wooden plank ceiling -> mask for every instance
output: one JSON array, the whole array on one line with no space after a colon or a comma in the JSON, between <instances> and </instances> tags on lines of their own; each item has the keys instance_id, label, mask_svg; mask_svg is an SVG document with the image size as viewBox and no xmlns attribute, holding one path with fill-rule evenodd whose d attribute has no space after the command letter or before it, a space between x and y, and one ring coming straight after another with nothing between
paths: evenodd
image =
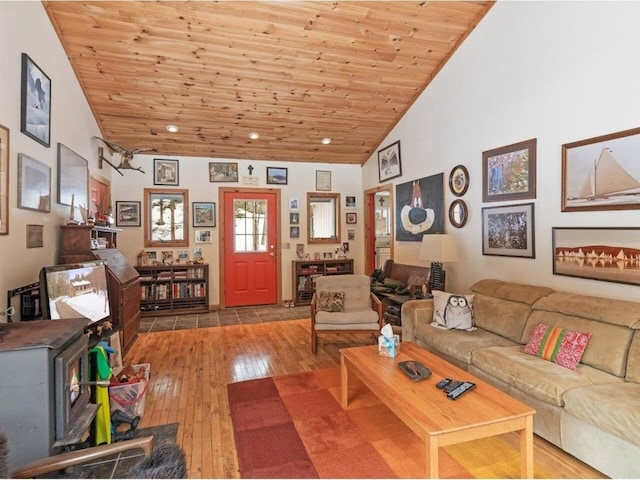
<instances>
[{"instance_id":1,"label":"wooden plank ceiling","mask_svg":"<svg viewBox=\"0 0 640 480\"><path fill-rule=\"evenodd\" d=\"M52 1L43 3L100 126L104 138L131 150L142 146L155 148L159 154L222 158L363 164L494 3L490 1L339 1L219 1L176 2L170 1ZM179 133L168 133L167 124L178 125ZM261 134L258 140L249 139L251 131ZM332 139L331 145L321 145L324 136Z\"/></svg>"}]
</instances>

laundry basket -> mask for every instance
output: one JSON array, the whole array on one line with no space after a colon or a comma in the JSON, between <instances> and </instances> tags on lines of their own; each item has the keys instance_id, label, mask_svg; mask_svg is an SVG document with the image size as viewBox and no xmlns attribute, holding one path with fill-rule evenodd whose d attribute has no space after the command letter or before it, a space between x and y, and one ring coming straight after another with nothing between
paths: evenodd
<instances>
[{"instance_id":1,"label":"laundry basket","mask_svg":"<svg viewBox=\"0 0 640 480\"><path fill-rule=\"evenodd\" d=\"M141 364L131 365L136 372L144 371L144 377L138 380L113 385L109 387L110 407L110 411L121 410L126 416L133 417L137 416L142 417L144 413L146 392L150 375L150 364Z\"/></svg>"}]
</instances>

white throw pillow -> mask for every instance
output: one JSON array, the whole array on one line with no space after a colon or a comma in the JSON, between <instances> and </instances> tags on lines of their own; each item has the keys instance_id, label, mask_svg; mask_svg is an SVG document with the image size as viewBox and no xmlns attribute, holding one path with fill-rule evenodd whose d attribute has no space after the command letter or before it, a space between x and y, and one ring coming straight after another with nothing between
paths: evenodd
<instances>
[{"instance_id":1,"label":"white throw pillow","mask_svg":"<svg viewBox=\"0 0 640 480\"><path fill-rule=\"evenodd\" d=\"M433 320L432 325L440 328L466 330L468 331L475 330L473 314L473 307L474 295L460 295L439 291L433 291L434 305Z\"/></svg>"}]
</instances>

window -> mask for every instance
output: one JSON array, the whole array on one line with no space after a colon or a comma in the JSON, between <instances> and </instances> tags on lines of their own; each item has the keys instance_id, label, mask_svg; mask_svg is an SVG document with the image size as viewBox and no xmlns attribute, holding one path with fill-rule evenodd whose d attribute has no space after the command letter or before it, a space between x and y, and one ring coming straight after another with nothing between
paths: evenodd
<instances>
[{"instance_id":1,"label":"window","mask_svg":"<svg viewBox=\"0 0 640 480\"><path fill-rule=\"evenodd\" d=\"M145 247L176 247L189 245L188 226L188 191L180 189L145 189Z\"/></svg>"},{"instance_id":2,"label":"window","mask_svg":"<svg viewBox=\"0 0 640 480\"><path fill-rule=\"evenodd\" d=\"M267 220L267 202L263 200L234 200L234 247L235 253L258 252L267 252L267 236L266 232Z\"/></svg>"}]
</instances>

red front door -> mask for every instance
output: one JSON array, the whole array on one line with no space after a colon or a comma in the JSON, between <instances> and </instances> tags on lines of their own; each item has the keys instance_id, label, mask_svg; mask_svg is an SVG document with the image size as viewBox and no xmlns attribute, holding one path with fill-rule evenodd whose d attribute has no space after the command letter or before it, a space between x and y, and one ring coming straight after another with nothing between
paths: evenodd
<instances>
[{"instance_id":1,"label":"red front door","mask_svg":"<svg viewBox=\"0 0 640 480\"><path fill-rule=\"evenodd\" d=\"M224 253L225 307L273 304L277 303L277 218L277 194L268 192L241 192L232 191L224 193Z\"/></svg>"}]
</instances>

